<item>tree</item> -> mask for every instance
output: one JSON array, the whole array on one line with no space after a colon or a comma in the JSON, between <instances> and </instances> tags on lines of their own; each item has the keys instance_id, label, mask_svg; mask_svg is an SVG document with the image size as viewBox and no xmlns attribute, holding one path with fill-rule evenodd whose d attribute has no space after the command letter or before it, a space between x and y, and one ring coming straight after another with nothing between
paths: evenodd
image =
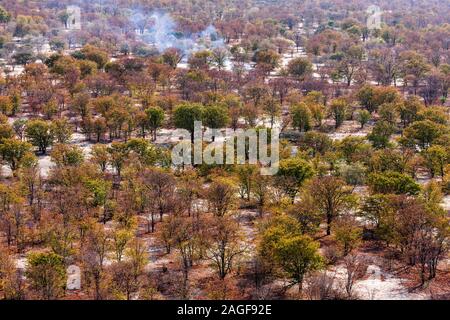
<instances>
[{"instance_id":1,"label":"tree","mask_svg":"<svg viewBox=\"0 0 450 320\"><path fill-rule=\"evenodd\" d=\"M345 79L348 87L350 86L355 74L358 70L360 66L360 63L363 57L364 50L361 46L353 45L344 51L344 55L342 59L338 63L337 67L338 71Z\"/></svg>"},{"instance_id":2,"label":"tree","mask_svg":"<svg viewBox=\"0 0 450 320\"><path fill-rule=\"evenodd\" d=\"M56 144L53 148L51 152L51 159L55 162L57 166L78 166L84 161L84 157L83 152L78 146L74 145L60 144Z\"/></svg>"},{"instance_id":3,"label":"tree","mask_svg":"<svg viewBox=\"0 0 450 320\"><path fill-rule=\"evenodd\" d=\"M12 103L10 97L6 96L0 96L0 112L4 115L8 115L12 110Z\"/></svg>"},{"instance_id":4,"label":"tree","mask_svg":"<svg viewBox=\"0 0 450 320\"><path fill-rule=\"evenodd\" d=\"M273 98L269 98L263 101L263 105L264 111L268 114L270 118L270 123L272 129L275 121L275 117L279 116L281 109L281 107L279 103Z\"/></svg>"},{"instance_id":5,"label":"tree","mask_svg":"<svg viewBox=\"0 0 450 320\"><path fill-rule=\"evenodd\" d=\"M95 133L97 137L96 141L97 141L98 144L103 136L104 139L104 136L107 131L107 124L105 118L101 117L97 117L92 123L92 129L94 133Z\"/></svg>"},{"instance_id":6,"label":"tree","mask_svg":"<svg viewBox=\"0 0 450 320\"><path fill-rule=\"evenodd\" d=\"M369 221L372 226L373 231L376 238L385 241L388 243L393 240L394 224L394 216L395 212L391 202L392 195L386 194L375 194L365 198L360 208L359 214Z\"/></svg>"},{"instance_id":7,"label":"tree","mask_svg":"<svg viewBox=\"0 0 450 320\"><path fill-rule=\"evenodd\" d=\"M292 237L282 237L275 247L274 254L276 261L287 274L289 278L293 280L292 284L299 284L299 292L301 292L303 283L304 275L310 272L322 268L323 260L318 252L319 244L311 239L309 236L303 235L299 235Z\"/></svg>"},{"instance_id":8,"label":"tree","mask_svg":"<svg viewBox=\"0 0 450 320\"><path fill-rule=\"evenodd\" d=\"M373 173L369 174L368 178L368 182L369 186L374 193L382 193L386 194L390 193L399 194L409 194L414 195L418 193L421 187L408 175L397 172L389 171L380 173Z\"/></svg>"},{"instance_id":9,"label":"tree","mask_svg":"<svg viewBox=\"0 0 450 320\"><path fill-rule=\"evenodd\" d=\"M353 216L345 215L340 217L335 221L334 226L334 230L335 238L339 245L342 249L343 255L346 256L358 245L362 238L362 229L358 225L357 221Z\"/></svg>"},{"instance_id":10,"label":"tree","mask_svg":"<svg viewBox=\"0 0 450 320\"><path fill-rule=\"evenodd\" d=\"M344 158L349 164L353 162L360 161L365 159L367 154L370 154L371 150L371 145L367 143L363 137L348 136L343 139L337 143L337 148Z\"/></svg>"},{"instance_id":11,"label":"tree","mask_svg":"<svg viewBox=\"0 0 450 320\"><path fill-rule=\"evenodd\" d=\"M152 140L154 141L156 140L156 136L157 130L163 124L164 118L164 112L161 108L157 107L152 107L145 110L146 116L146 122L148 126L150 129L152 136Z\"/></svg>"},{"instance_id":12,"label":"tree","mask_svg":"<svg viewBox=\"0 0 450 320\"><path fill-rule=\"evenodd\" d=\"M332 142L331 138L329 138L327 134L321 132L313 131L309 131L300 139L300 143L302 147L311 152L314 157L318 154L323 155L327 152L331 150L332 146Z\"/></svg>"},{"instance_id":13,"label":"tree","mask_svg":"<svg viewBox=\"0 0 450 320\"><path fill-rule=\"evenodd\" d=\"M17 269L15 261L13 259L11 254L8 249L0 245L0 289L3 293L4 300L23 300L25 296L24 288L23 273Z\"/></svg>"},{"instance_id":14,"label":"tree","mask_svg":"<svg viewBox=\"0 0 450 320\"><path fill-rule=\"evenodd\" d=\"M85 241L81 249L81 259L83 268L85 271L86 280L94 282L94 298L97 300L101 300L104 294L105 278L105 260L109 252L111 243L110 242L110 238L108 232L100 225L96 222L92 221L88 221L84 239Z\"/></svg>"},{"instance_id":15,"label":"tree","mask_svg":"<svg viewBox=\"0 0 450 320\"><path fill-rule=\"evenodd\" d=\"M401 54L402 67L401 67L404 78L408 79L408 76L412 81L414 89L414 93L416 94L417 87L419 83L425 75L428 70L429 70L429 66L426 62L425 58L421 54L414 51L406 51Z\"/></svg>"},{"instance_id":16,"label":"tree","mask_svg":"<svg viewBox=\"0 0 450 320\"><path fill-rule=\"evenodd\" d=\"M440 136L445 132L448 131L446 127L438 124L427 119L422 121L417 121L413 123L407 128L404 131L404 136L400 143L413 146L417 145L424 149L428 148L433 142L436 139Z\"/></svg>"},{"instance_id":17,"label":"tree","mask_svg":"<svg viewBox=\"0 0 450 320\"><path fill-rule=\"evenodd\" d=\"M308 193L312 198L318 211L326 218L327 226L326 234L331 235L331 227L333 220L343 212L351 208L354 203L354 197L352 197L352 190L341 179L331 176L326 176L322 177L318 177L312 180L308 186Z\"/></svg>"},{"instance_id":18,"label":"tree","mask_svg":"<svg viewBox=\"0 0 450 320\"><path fill-rule=\"evenodd\" d=\"M138 290L139 286L138 282L133 275L132 267L130 262L126 261L121 261L112 265L109 270L111 274L111 284L112 288L110 288L114 293L114 297L117 299L123 298L121 299L131 300L131 295Z\"/></svg>"},{"instance_id":19,"label":"tree","mask_svg":"<svg viewBox=\"0 0 450 320\"><path fill-rule=\"evenodd\" d=\"M6 25L4 24L6 24L10 21L11 17L10 13L5 10L1 5L0 7L0 24Z\"/></svg>"},{"instance_id":20,"label":"tree","mask_svg":"<svg viewBox=\"0 0 450 320\"><path fill-rule=\"evenodd\" d=\"M2 115L0 115L0 139L11 138L14 136L14 132L12 126L8 123L8 119L6 116Z\"/></svg>"},{"instance_id":21,"label":"tree","mask_svg":"<svg viewBox=\"0 0 450 320\"><path fill-rule=\"evenodd\" d=\"M290 158L288 159L284 159L280 161L279 169L277 175L276 183L283 191L287 195L291 198L292 203L293 203L298 192L301 187L305 181L313 176L314 171L311 165L306 161L300 158Z\"/></svg>"},{"instance_id":22,"label":"tree","mask_svg":"<svg viewBox=\"0 0 450 320\"><path fill-rule=\"evenodd\" d=\"M374 94L374 88L368 85L364 85L357 93L357 97L363 107L364 107L371 113L375 111L376 107L374 104L373 98Z\"/></svg>"},{"instance_id":23,"label":"tree","mask_svg":"<svg viewBox=\"0 0 450 320\"><path fill-rule=\"evenodd\" d=\"M399 104L389 103L385 103L380 106L378 110L378 114L380 118L381 121L384 121L390 124L395 128L397 127L398 115Z\"/></svg>"},{"instance_id":24,"label":"tree","mask_svg":"<svg viewBox=\"0 0 450 320\"><path fill-rule=\"evenodd\" d=\"M210 106L204 107L203 116L204 125L209 128L216 129L223 128L227 126L230 121L230 119L227 111L224 107L217 105L214 105ZM214 135L212 140L214 141Z\"/></svg>"},{"instance_id":25,"label":"tree","mask_svg":"<svg viewBox=\"0 0 450 320\"><path fill-rule=\"evenodd\" d=\"M191 55L188 60L189 67L192 69L209 69L212 59L212 52L208 50L200 50Z\"/></svg>"},{"instance_id":26,"label":"tree","mask_svg":"<svg viewBox=\"0 0 450 320\"><path fill-rule=\"evenodd\" d=\"M389 144L389 140L391 136L395 131L395 127L390 123L382 120L377 122L373 128L371 133L367 135L367 139L372 142L373 146L378 149L386 148Z\"/></svg>"},{"instance_id":27,"label":"tree","mask_svg":"<svg viewBox=\"0 0 450 320\"><path fill-rule=\"evenodd\" d=\"M205 254L206 258L211 261L219 276L222 280L232 271L237 258L244 253L245 249L242 244L242 236L239 231L239 227L235 221L226 217L215 217L211 222L208 229L209 229L207 239L207 246Z\"/></svg>"},{"instance_id":28,"label":"tree","mask_svg":"<svg viewBox=\"0 0 450 320\"><path fill-rule=\"evenodd\" d=\"M110 147L106 148L109 155L109 160L111 164L116 170L118 176L121 177L122 168L129 154L129 149L127 144L125 143L117 142L113 142Z\"/></svg>"},{"instance_id":29,"label":"tree","mask_svg":"<svg viewBox=\"0 0 450 320\"><path fill-rule=\"evenodd\" d=\"M290 114L291 113L293 127L299 130L300 132L305 131L305 132L310 130L311 128L311 113L309 109L304 102L291 106Z\"/></svg>"},{"instance_id":30,"label":"tree","mask_svg":"<svg viewBox=\"0 0 450 320\"><path fill-rule=\"evenodd\" d=\"M391 85L393 80L395 85L399 72L399 59L397 51L393 49L389 48L384 48L380 49L373 50L369 64L369 67L373 74L377 82L383 85L387 86Z\"/></svg>"},{"instance_id":31,"label":"tree","mask_svg":"<svg viewBox=\"0 0 450 320\"><path fill-rule=\"evenodd\" d=\"M259 255L280 269L287 277L291 279L291 286L297 284L301 294L304 277L307 273L322 268L324 262L318 251L320 244L312 240L309 236L301 234L299 226L295 220L291 218L286 218L278 217L268 222L261 232L259 245L258 249Z\"/></svg>"},{"instance_id":32,"label":"tree","mask_svg":"<svg viewBox=\"0 0 450 320\"><path fill-rule=\"evenodd\" d=\"M365 275L367 267L367 263L364 258L360 258L357 254L350 254L344 258L344 264L346 273L345 286L345 290L349 298L351 298L353 294L353 288L355 281L361 278Z\"/></svg>"},{"instance_id":33,"label":"tree","mask_svg":"<svg viewBox=\"0 0 450 320\"><path fill-rule=\"evenodd\" d=\"M413 122L419 120L419 114L423 109L424 108L423 104L419 99L417 96L411 96L405 100L403 104L400 104L399 108L399 112L402 123L404 128L408 126Z\"/></svg>"},{"instance_id":34,"label":"tree","mask_svg":"<svg viewBox=\"0 0 450 320\"><path fill-rule=\"evenodd\" d=\"M175 109L173 113L173 121L176 127L188 130L191 134L191 142L194 143L194 122L203 120L204 107L200 104L194 103L184 103L186 104L178 105Z\"/></svg>"},{"instance_id":35,"label":"tree","mask_svg":"<svg viewBox=\"0 0 450 320\"><path fill-rule=\"evenodd\" d=\"M23 119L18 119L13 122L13 127L14 131L18 137L21 142L23 139L27 120Z\"/></svg>"},{"instance_id":36,"label":"tree","mask_svg":"<svg viewBox=\"0 0 450 320\"><path fill-rule=\"evenodd\" d=\"M289 216L295 218L300 228L301 234L307 234L312 236L316 234L319 229L322 218L321 214L317 210L313 199L307 192L303 192L300 197L301 199L299 202L289 207L286 212Z\"/></svg>"},{"instance_id":37,"label":"tree","mask_svg":"<svg viewBox=\"0 0 450 320\"><path fill-rule=\"evenodd\" d=\"M49 300L57 298L63 294L67 276L64 264L64 261L62 257L53 253L30 253L27 259L28 265L26 273L27 278L31 281L32 286L39 294L42 299Z\"/></svg>"},{"instance_id":38,"label":"tree","mask_svg":"<svg viewBox=\"0 0 450 320\"><path fill-rule=\"evenodd\" d=\"M107 165L109 162L109 156L108 147L104 145L98 144L97 144L92 147L91 154L91 160L99 166L101 171L104 172L106 171Z\"/></svg>"},{"instance_id":39,"label":"tree","mask_svg":"<svg viewBox=\"0 0 450 320\"><path fill-rule=\"evenodd\" d=\"M69 28L68 27L68 26L70 15L65 9L64 11L60 12L58 16L59 20L64 24L65 29Z\"/></svg>"},{"instance_id":40,"label":"tree","mask_svg":"<svg viewBox=\"0 0 450 320\"><path fill-rule=\"evenodd\" d=\"M8 139L3 139L0 144L0 152L4 161L9 165L14 174L21 166L24 158L28 153L29 155L32 145L26 142L23 142L16 139L10 138Z\"/></svg>"},{"instance_id":41,"label":"tree","mask_svg":"<svg viewBox=\"0 0 450 320\"><path fill-rule=\"evenodd\" d=\"M70 124L66 118L60 118L62 119L57 119L51 122L51 132L55 139L58 143L68 143L70 140L72 136L72 128Z\"/></svg>"},{"instance_id":42,"label":"tree","mask_svg":"<svg viewBox=\"0 0 450 320\"><path fill-rule=\"evenodd\" d=\"M229 211L233 209L236 201L235 195L236 189L234 183L228 179L223 178L214 180L208 188L206 192L206 198L212 208L214 215L218 217L222 217L226 215Z\"/></svg>"},{"instance_id":43,"label":"tree","mask_svg":"<svg viewBox=\"0 0 450 320\"><path fill-rule=\"evenodd\" d=\"M145 266L146 266L149 259L148 254L148 248L143 240L134 237L129 243L128 247L126 251L126 256L131 266L132 275L136 281L139 276L143 274Z\"/></svg>"},{"instance_id":44,"label":"tree","mask_svg":"<svg viewBox=\"0 0 450 320\"><path fill-rule=\"evenodd\" d=\"M335 121L335 127L336 129L340 127L345 119L347 113L348 105L347 101L343 98L339 98L333 100L330 105L330 109Z\"/></svg>"},{"instance_id":45,"label":"tree","mask_svg":"<svg viewBox=\"0 0 450 320\"><path fill-rule=\"evenodd\" d=\"M423 151L423 154L426 161L426 164L431 174L431 176L433 179L436 172L442 177L444 176L444 169L446 164L447 164L450 157L448 151L443 147L438 145L434 145Z\"/></svg>"},{"instance_id":46,"label":"tree","mask_svg":"<svg viewBox=\"0 0 450 320\"><path fill-rule=\"evenodd\" d=\"M273 193L272 188L272 179L268 176L260 175L259 172L254 172L253 178L250 182L253 187L252 188L254 196L256 199L259 216L262 217L267 205L270 203L272 194Z\"/></svg>"},{"instance_id":47,"label":"tree","mask_svg":"<svg viewBox=\"0 0 450 320\"><path fill-rule=\"evenodd\" d=\"M367 109L371 113L377 110L380 105L387 103L393 103L399 101L399 95L397 89L392 87L373 87L369 85L364 85L356 94L356 96L360 102L363 107Z\"/></svg>"},{"instance_id":48,"label":"tree","mask_svg":"<svg viewBox=\"0 0 450 320\"><path fill-rule=\"evenodd\" d=\"M31 143L33 145L37 147L41 153L45 154L48 147L52 144L54 139L54 135L52 132L51 123L41 120L30 120L26 126L25 133L27 138Z\"/></svg>"},{"instance_id":49,"label":"tree","mask_svg":"<svg viewBox=\"0 0 450 320\"><path fill-rule=\"evenodd\" d=\"M212 50L212 61L218 70L223 70L221 69L225 68L229 53L228 52L225 48L219 47Z\"/></svg>"},{"instance_id":50,"label":"tree","mask_svg":"<svg viewBox=\"0 0 450 320\"><path fill-rule=\"evenodd\" d=\"M130 157L136 156L141 166L154 165L158 158L158 150L148 141L144 139L140 138L132 138L126 144L128 149L130 153Z\"/></svg>"},{"instance_id":51,"label":"tree","mask_svg":"<svg viewBox=\"0 0 450 320\"><path fill-rule=\"evenodd\" d=\"M245 164L243 165L237 165L236 167L236 171L239 182L239 194L243 200L245 196L247 201L250 201L250 199L252 188L252 179L254 178L257 168L255 165Z\"/></svg>"},{"instance_id":52,"label":"tree","mask_svg":"<svg viewBox=\"0 0 450 320\"><path fill-rule=\"evenodd\" d=\"M168 48L163 52L162 57L164 62L174 69L176 69L177 66L181 61L183 57L183 53L179 49L173 48Z\"/></svg>"},{"instance_id":53,"label":"tree","mask_svg":"<svg viewBox=\"0 0 450 320\"><path fill-rule=\"evenodd\" d=\"M308 59L300 57L298 58L292 59L288 64L287 69L289 74L294 77L300 80L305 78L307 76L312 72L312 65L311 63Z\"/></svg>"},{"instance_id":54,"label":"tree","mask_svg":"<svg viewBox=\"0 0 450 320\"><path fill-rule=\"evenodd\" d=\"M108 61L109 59L107 52L104 51L98 48L91 45L86 45L80 51L81 55L84 59L92 61L96 63L98 68L102 69Z\"/></svg>"},{"instance_id":55,"label":"tree","mask_svg":"<svg viewBox=\"0 0 450 320\"><path fill-rule=\"evenodd\" d=\"M370 113L366 110L359 110L357 114L357 120L360 124L361 125L361 129L363 129L365 124L367 124L371 118L371 117Z\"/></svg>"},{"instance_id":56,"label":"tree","mask_svg":"<svg viewBox=\"0 0 450 320\"><path fill-rule=\"evenodd\" d=\"M13 57L15 64L24 66L34 61L35 58L32 52L24 51L22 52L18 52L13 55Z\"/></svg>"},{"instance_id":57,"label":"tree","mask_svg":"<svg viewBox=\"0 0 450 320\"><path fill-rule=\"evenodd\" d=\"M154 231L154 213L159 213L161 222L163 218L163 215L169 211L174 204L173 202L175 187L175 180L172 174L159 168L154 168L152 169L148 169L143 172L141 178L145 186L148 197L148 206L151 218L152 232Z\"/></svg>"}]
</instances>

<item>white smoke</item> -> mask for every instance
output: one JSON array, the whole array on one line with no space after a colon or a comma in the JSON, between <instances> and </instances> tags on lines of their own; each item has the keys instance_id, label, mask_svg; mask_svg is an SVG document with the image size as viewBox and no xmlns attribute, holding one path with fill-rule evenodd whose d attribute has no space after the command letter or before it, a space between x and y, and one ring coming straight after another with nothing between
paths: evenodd
<instances>
[{"instance_id":1,"label":"white smoke","mask_svg":"<svg viewBox=\"0 0 450 320\"><path fill-rule=\"evenodd\" d=\"M135 27L136 32L143 42L153 46L160 52L170 48L176 48L182 51L186 57L194 52L205 49L212 49L221 47L225 47L224 40L222 39L213 25L209 25L206 29L198 33L193 34L188 37L176 30L177 24L168 13L154 12L147 16L139 12L131 15L131 20Z\"/></svg>"}]
</instances>

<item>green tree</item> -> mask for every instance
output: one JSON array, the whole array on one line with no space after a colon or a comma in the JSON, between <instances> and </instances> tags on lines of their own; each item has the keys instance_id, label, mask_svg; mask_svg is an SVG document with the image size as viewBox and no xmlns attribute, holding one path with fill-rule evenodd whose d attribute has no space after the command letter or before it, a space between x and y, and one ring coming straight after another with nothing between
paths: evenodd
<instances>
[{"instance_id":1,"label":"green tree","mask_svg":"<svg viewBox=\"0 0 450 320\"><path fill-rule=\"evenodd\" d=\"M304 276L308 273L322 268L323 264L323 259L318 250L320 245L307 235L299 235L291 237L282 237L275 247L273 255L277 264L279 264L282 269L292 281L291 284L298 284L300 293L302 291Z\"/></svg>"},{"instance_id":2,"label":"green tree","mask_svg":"<svg viewBox=\"0 0 450 320\"><path fill-rule=\"evenodd\" d=\"M218 105L214 105L210 106L204 107L203 116L204 125L209 128L216 129L222 128L226 127L229 123L230 122L230 118L226 109L227 108ZM214 142L214 137L213 135L212 139Z\"/></svg>"},{"instance_id":3,"label":"green tree","mask_svg":"<svg viewBox=\"0 0 450 320\"><path fill-rule=\"evenodd\" d=\"M53 120L51 124L51 132L57 142L60 143L64 144L69 142L72 136L72 127L66 118L61 118L59 119Z\"/></svg>"},{"instance_id":4,"label":"green tree","mask_svg":"<svg viewBox=\"0 0 450 320\"><path fill-rule=\"evenodd\" d=\"M390 87L373 87L369 85L365 85L357 92L356 96L363 107L367 109L371 113L377 110L379 106L385 103L393 103L399 100L399 95L397 89Z\"/></svg>"},{"instance_id":5,"label":"green tree","mask_svg":"<svg viewBox=\"0 0 450 320\"><path fill-rule=\"evenodd\" d=\"M15 171L20 168L23 159L26 154L30 153L32 146L31 144L12 138L10 138L1 140L0 147L0 152L2 156L3 161L7 163L15 175Z\"/></svg>"},{"instance_id":6,"label":"green tree","mask_svg":"<svg viewBox=\"0 0 450 320\"><path fill-rule=\"evenodd\" d=\"M35 58L33 53L32 52L24 51L22 52L18 52L13 55L13 57L15 64L24 66L32 62Z\"/></svg>"},{"instance_id":7,"label":"green tree","mask_svg":"<svg viewBox=\"0 0 450 320\"><path fill-rule=\"evenodd\" d=\"M59 20L64 24L65 29L69 28L68 27L68 24L70 16L70 14L65 10L61 12L58 15Z\"/></svg>"},{"instance_id":8,"label":"green tree","mask_svg":"<svg viewBox=\"0 0 450 320\"><path fill-rule=\"evenodd\" d=\"M308 131L300 140L301 145L307 150L311 152L314 157L318 154L324 155L326 152L331 150L333 143L332 139L326 134L321 132L315 131Z\"/></svg>"},{"instance_id":9,"label":"green tree","mask_svg":"<svg viewBox=\"0 0 450 320\"><path fill-rule=\"evenodd\" d=\"M285 217L278 217L269 222L261 232L259 246L258 250L261 257L281 270L284 275L291 279L291 286L298 284L299 288L299 292L301 292L304 278L307 273L317 270L323 267L324 261L318 251L320 245L316 242L306 235L302 235L298 224L293 218Z\"/></svg>"},{"instance_id":10,"label":"green tree","mask_svg":"<svg viewBox=\"0 0 450 320\"><path fill-rule=\"evenodd\" d=\"M292 123L293 127L299 130L300 132L305 131L305 132L311 129L311 113L309 109L305 103L300 103L291 106L290 115L291 113Z\"/></svg>"},{"instance_id":11,"label":"green tree","mask_svg":"<svg viewBox=\"0 0 450 320\"><path fill-rule=\"evenodd\" d=\"M347 216L342 216L337 219L334 224L334 232L335 238L339 245L342 249L344 256L348 255L354 248L356 248L362 239L362 229L358 225L357 221L353 216L345 215Z\"/></svg>"},{"instance_id":12,"label":"green tree","mask_svg":"<svg viewBox=\"0 0 450 320\"><path fill-rule=\"evenodd\" d=\"M372 87L368 85L364 85L357 93L357 97L362 106L367 109L367 111L371 113L375 111L376 108L373 97L374 97L374 92L373 87Z\"/></svg>"},{"instance_id":13,"label":"green tree","mask_svg":"<svg viewBox=\"0 0 450 320\"><path fill-rule=\"evenodd\" d=\"M420 186L408 175L397 172L389 171L379 173L373 173L369 174L368 179L368 184L371 189L374 193L382 193L387 194L391 193L398 194L409 194L413 195L417 194L420 190Z\"/></svg>"},{"instance_id":14,"label":"green tree","mask_svg":"<svg viewBox=\"0 0 450 320\"><path fill-rule=\"evenodd\" d=\"M330 110L334 118L335 122L335 128L339 128L345 120L348 108L348 102L343 98L337 98L332 101L330 105Z\"/></svg>"},{"instance_id":15,"label":"green tree","mask_svg":"<svg viewBox=\"0 0 450 320\"><path fill-rule=\"evenodd\" d=\"M392 195L386 194L375 194L365 198L361 206L360 210L358 214L364 217L371 224L374 231L375 236L380 239L389 243L393 238L394 227L395 223L394 218L394 209L391 203Z\"/></svg>"},{"instance_id":16,"label":"green tree","mask_svg":"<svg viewBox=\"0 0 450 320\"><path fill-rule=\"evenodd\" d=\"M404 131L404 136L401 141L401 143L408 146L410 145L414 146L417 145L424 149L428 148L433 142L436 139L444 133L448 131L446 127L442 125L437 124L429 120L425 120L421 121L417 121L413 123L407 128Z\"/></svg>"},{"instance_id":17,"label":"green tree","mask_svg":"<svg viewBox=\"0 0 450 320\"><path fill-rule=\"evenodd\" d=\"M117 174L120 179L121 175L122 169L126 160L128 157L129 153L129 149L127 144L125 143L117 142L113 142L110 147L107 148L107 152L109 153L109 159L110 163L116 170Z\"/></svg>"},{"instance_id":18,"label":"green tree","mask_svg":"<svg viewBox=\"0 0 450 320\"><path fill-rule=\"evenodd\" d=\"M152 107L145 110L146 116L146 121L147 125L151 132L152 136L152 140L155 141L156 137L157 129L161 127L163 123L164 119L164 111L159 107Z\"/></svg>"},{"instance_id":19,"label":"green tree","mask_svg":"<svg viewBox=\"0 0 450 320\"><path fill-rule=\"evenodd\" d=\"M243 200L245 196L248 202L250 200L252 185L252 181L258 166L247 164L244 165L237 165L236 168L236 172L239 182L239 194Z\"/></svg>"},{"instance_id":20,"label":"green tree","mask_svg":"<svg viewBox=\"0 0 450 320\"><path fill-rule=\"evenodd\" d=\"M450 158L448 151L443 147L438 145L434 145L423 151L423 156L426 161L426 164L431 174L432 178L434 177L436 172L442 177L443 177L445 173L444 171L445 167L448 163Z\"/></svg>"},{"instance_id":21,"label":"green tree","mask_svg":"<svg viewBox=\"0 0 450 320\"><path fill-rule=\"evenodd\" d=\"M75 145L71 146L66 144L56 144L52 149L51 153L51 157L54 162L59 166L78 166L83 163L84 159L83 151L79 147Z\"/></svg>"},{"instance_id":22,"label":"green tree","mask_svg":"<svg viewBox=\"0 0 450 320\"><path fill-rule=\"evenodd\" d=\"M370 112L369 112L366 110L359 110L356 117L358 122L360 123L361 127L361 129L363 129L365 124L367 124L371 118Z\"/></svg>"},{"instance_id":23,"label":"green tree","mask_svg":"<svg viewBox=\"0 0 450 320\"><path fill-rule=\"evenodd\" d=\"M126 144L127 147L130 153L137 155L139 162L143 165L154 165L157 159L157 151L152 144L148 141L144 139L140 138L131 138Z\"/></svg>"},{"instance_id":24,"label":"green tree","mask_svg":"<svg viewBox=\"0 0 450 320\"><path fill-rule=\"evenodd\" d=\"M84 59L92 61L96 63L98 68L101 69L105 66L109 59L108 54L108 53L94 46L90 45L85 45L81 50L81 55Z\"/></svg>"},{"instance_id":25,"label":"green tree","mask_svg":"<svg viewBox=\"0 0 450 320\"><path fill-rule=\"evenodd\" d=\"M357 161L365 161L368 155L371 151L371 146L367 143L363 137L348 136L343 139L337 143L337 148L347 162L350 163Z\"/></svg>"},{"instance_id":26,"label":"green tree","mask_svg":"<svg viewBox=\"0 0 450 320\"><path fill-rule=\"evenodd\" d=\"M390 123L386 121L378 121L373 128L371 133L367 136L367 139L372 142L372 145L376 148L380 149L381 148L386 148L389 144L389 140L392 134L395 133L395 127Z\"/></svg>"},{"instance_id":27,"label":"green tree","mask_svg":"<svg viewBox=\"0 0 450 320\"><path fill-rule=\"evenodd\" d=\"M5 10L1 5L0 8L0 23L4 25L8 23L11 19L11 17L10 13Z\"/></svg>"},{"instance_id":28,"label":"green tree","mask_svg":"<svg viewBox=\"0 0 450 320\"><path fill-rule=\"evenodd\" d=\"M313 176L314 172L313 168L307 161L300 158L290 158L288 159L284 159L280 161L279 169L277 173L276 184L282 189L284 193L290 197L292 202L294 202L295 198L301 187L305 181Z\"/></svg>"},{"instance_id":29,"label":"green tree","mask_svg":"<svg viewBox=\"0 0 450 320\"><path fill-rule=\"evenodd\" d=\"M312 72L312 65L311 63L308 59L300 57L298 58L292 59L288 64L287 69L289 74L294 77L298 79L303 79Z\"/></svg>"},{"instance_id":30,"label":"green tree","mask_svg":"<svg viewBox=\"0 0 450 320\"><path fill-rule=\"evenodd\" d=\"M404 128L408 126L413 122L419 120L419 113L423 110L424 106L417 96L410 96L404 103L399 105L399 110L400 118L403 124Z\"/></svg>"},{"instance_id":31,"label":"green tree","mask_svg":"<svg viewBox=\"0 0 450 320\"><path fill-rule=\"evenodd\" d=\"M30 282L32 287L37 291L42 299L49 300L57 298L63 294L66 283L66 272L63 258L57 254L51 253L30 253L27 259L28 265L26 275Z\"/></svg>"},{"instance_id":32,"label":"green tree","mask_svg":"<svg viewBox=\"0 0 450 320\"><path fill-rule=\"evenodd\" d=\"M27 138L31 143L33 145L37 147L41 153L45 154L48 147L53 143L54 139L54 135L52 132L52 127L50 123L42 120L30 120L26 126L25 133Z\"/></svg>"},{"instance_id":33,"label":"green tree","mask_svg":"<svg viewBox=\"0 0 450 320\"><path fill-rule=\"evenodd\" d=\"M178 128L187 129L191 134L191 140L193 144L194 138L194 121L201 121L203 118L204 109L203 105L196 103L186 103L184 104L178 105L175 109L173 113L173 119L174 125Z\"/></svg>"}]
</instances>

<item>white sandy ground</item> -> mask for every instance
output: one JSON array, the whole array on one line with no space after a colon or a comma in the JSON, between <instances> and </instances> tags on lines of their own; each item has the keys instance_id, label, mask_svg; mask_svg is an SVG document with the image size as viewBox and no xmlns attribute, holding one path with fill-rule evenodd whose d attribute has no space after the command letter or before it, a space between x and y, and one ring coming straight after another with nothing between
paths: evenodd
<instances>
[{"instance_id":1,"label":"white sandy ground","mask_svg":"<svg viewBox=\"0 0 450 320\"><path fill-rule=\"evenodd\" d=\"M366 274L367 278L362 280L355 281L353 291L358 299L371 300L417 300L428 299L430 298L428 294L424 292L409 292L407 288L403 285L403 280L388 272L384 271L376 264L370 264L367 269ZM345 283L345 279L347 275L345 267L341 265L329 271L329 275L335 275L336 285L341 285Z\"/></svg>"}]
</instances>

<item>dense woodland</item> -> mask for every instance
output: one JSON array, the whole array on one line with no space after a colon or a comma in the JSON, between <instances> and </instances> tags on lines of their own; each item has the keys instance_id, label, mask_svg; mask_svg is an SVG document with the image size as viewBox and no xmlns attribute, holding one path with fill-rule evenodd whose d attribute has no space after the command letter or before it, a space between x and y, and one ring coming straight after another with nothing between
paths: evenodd
<instances>
[{"instance_id":1,"label":"dense woodland","mask_svg":"<svg viewBox=\"0 0 450 320\"><path fill-rule=\"evenodd\" d=\"M450 138L448 93L450 84L450 2L446 0L324 0L242 1L174 0L57 0L0 0L0 297L6 299L359 299L395 298L450 299L450 230L448 197L450 193ZM201 120L207 128L280 128L280 171L274 176L260 175L259 165L172 165L170 132L179 127L192 132L194 120ZM175 47L164 44L167 33L153 43L144 36L160 27L154 12L170 17L170 35ZM380 29L367 28L367 8L374 3L383 11ZM67 5L78 5L81 9L81 30L71 29ZM394 283L403 293L397 297L386 296L386 283ZM380 288L363 287L375 274L380 274ZM192 51L178 45L189 41L197 44ZM68 277L82 286L69 287Z\"/></svg>"}]
</instances>

